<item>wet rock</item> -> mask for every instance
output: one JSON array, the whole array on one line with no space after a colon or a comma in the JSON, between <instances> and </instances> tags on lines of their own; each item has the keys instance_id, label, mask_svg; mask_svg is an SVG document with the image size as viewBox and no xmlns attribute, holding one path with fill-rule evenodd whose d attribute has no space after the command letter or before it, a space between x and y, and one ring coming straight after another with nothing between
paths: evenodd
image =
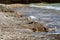
<instances>
[{"instance_id":1,"label":"wet rock","mask_svg":"<svg viewBox=\"0 0 60 40\"><path fill-rule=\"evenodd\" d=\"M33 25L32 30L35 32L47 32L48 31L47 28L46 28L40 23L33 22L32 27Z\"/></svg>"}]
</instances>

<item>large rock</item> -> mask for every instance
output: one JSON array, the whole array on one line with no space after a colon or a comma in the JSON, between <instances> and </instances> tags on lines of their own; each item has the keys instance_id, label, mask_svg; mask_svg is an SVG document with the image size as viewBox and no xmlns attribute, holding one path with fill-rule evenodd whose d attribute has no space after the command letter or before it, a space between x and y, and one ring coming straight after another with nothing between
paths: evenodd
<instances>
[{"instance_id":1,"label":"large rock","mask_svg":"<svg viewBox=\"0 0 60 40\"><path fill-rule=\"evenodd\" d=\"M18 13L10 9L17 7L17 6L14 5L14 6L11 6L11 5L4 5L4 4L0 4L0 24L2 31L14 31L15 29L14 28L16 28L16 29L27 28L27 29L31 29L32 31L36 32L36 31L39 31L39 32L46 32L46 30L42 24L35 22L33 24L28 18L27 16L23 15L22 13ZM23 7L23 6L18 6L18 7ZM13 5L13 4L12 4ZM26 6L25 7L26 7Z\"/></svg>"},{"instance_id":2,"label":"large rock","mask_svg":"<svg viewBox=\"0 0 60 40\"><path fill-rule=\"evenodd\" d=\"M39 23L34 23L36 22L32 23L30 22L27 17L23 16L21 18L21 15L19 15L16 13L3 12L0 12L0 27L2 30L3 31L14 31L16 29L27 28L33 30L31 31L36 31L45 32L46 31L43 25ZM34 30L35 29L37 30Z\"/></svg>"},{"instance_id":3,"label":"large rock","mask_svg":"<svg viewBox=\"0 0 60 40\"><path fill-rule=\"evenodd\" d=\"M14 12L16 11L10 10L16 6L4 5L5 4L0 4L0 26L3 32L4 31L14 31L16 27L16 29L26 28L30 29L35 32L37 31L44 32L46 31L43 25L38 23L34 23L36 22L32 23L31 22L28 18L28 17L23 15L20 13L18 13ZM20 7L22 7L21 5ZM26 7L26 6L25 5L25 7Z\"/></svg>"}]
</instances>

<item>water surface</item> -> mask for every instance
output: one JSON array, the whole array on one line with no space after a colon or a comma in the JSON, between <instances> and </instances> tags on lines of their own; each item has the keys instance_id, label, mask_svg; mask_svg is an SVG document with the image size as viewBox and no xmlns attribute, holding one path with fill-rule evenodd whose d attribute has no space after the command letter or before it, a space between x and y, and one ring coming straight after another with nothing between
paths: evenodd
<instances>
[{"instance_id":1,"label":"water surface","mask_svg":"<svg viewBox=\"0 0 60 40\"><path fill-rule=\"evenodd\" d=\"M46 5L42 6L33 4L29 4L29 7L23 7L13 8L12 10L16 11L17 12L24 14L22 15L27 15L29 18L29 16L33 16L37 18L37 20L33 19L38 22L42 22L45 26L50 27L54 27L60 30L60 5L59 7L60 4L48 4L45 6ZM60 31L56 30L58 31L55 32L60 33Z\"/></svg>"}]
</instances>

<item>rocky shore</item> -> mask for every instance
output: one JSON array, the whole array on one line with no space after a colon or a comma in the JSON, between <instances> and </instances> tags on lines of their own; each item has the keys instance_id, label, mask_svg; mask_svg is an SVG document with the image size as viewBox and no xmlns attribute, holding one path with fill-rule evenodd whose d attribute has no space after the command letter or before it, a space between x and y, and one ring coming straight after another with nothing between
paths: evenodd
<instances>
[{"instance_id":1,"label":"rocky shore","mask_svg":"<svg viewBox=\"0 0 60 40\"><path fill-rule=\"evenodd\" d=\"M34 21L30 21L28 17L25 15L22 14L24 13L15 12L17 11L12 10L12 8L16 8L17 6L15 6L16 4L14 6L2 4L0 4L0 40L60 40L60 34L48 34L47 31L48 33L48 28L45 28L42 23L38 23ZM18 5L18 7L28 7L27 5L23 6L25 5L19 5L21 6Z\"/></svg>"}]
</instances>

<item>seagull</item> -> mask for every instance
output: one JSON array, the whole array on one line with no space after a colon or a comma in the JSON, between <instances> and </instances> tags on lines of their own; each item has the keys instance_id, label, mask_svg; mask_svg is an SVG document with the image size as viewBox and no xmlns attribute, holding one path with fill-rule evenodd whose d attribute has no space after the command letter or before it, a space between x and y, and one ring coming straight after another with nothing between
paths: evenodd
<instances>
[{"instance_id":1,"label":"seagull","mask_svg":"<svg viewBox=\"0 0 60 40\"><path fill-rule=\"evenodd\" d=\"M29 16L28 19L29 20L33 22L38 22L39 18L38 18L34 16Z\"/></svg>"}]
</instances>

